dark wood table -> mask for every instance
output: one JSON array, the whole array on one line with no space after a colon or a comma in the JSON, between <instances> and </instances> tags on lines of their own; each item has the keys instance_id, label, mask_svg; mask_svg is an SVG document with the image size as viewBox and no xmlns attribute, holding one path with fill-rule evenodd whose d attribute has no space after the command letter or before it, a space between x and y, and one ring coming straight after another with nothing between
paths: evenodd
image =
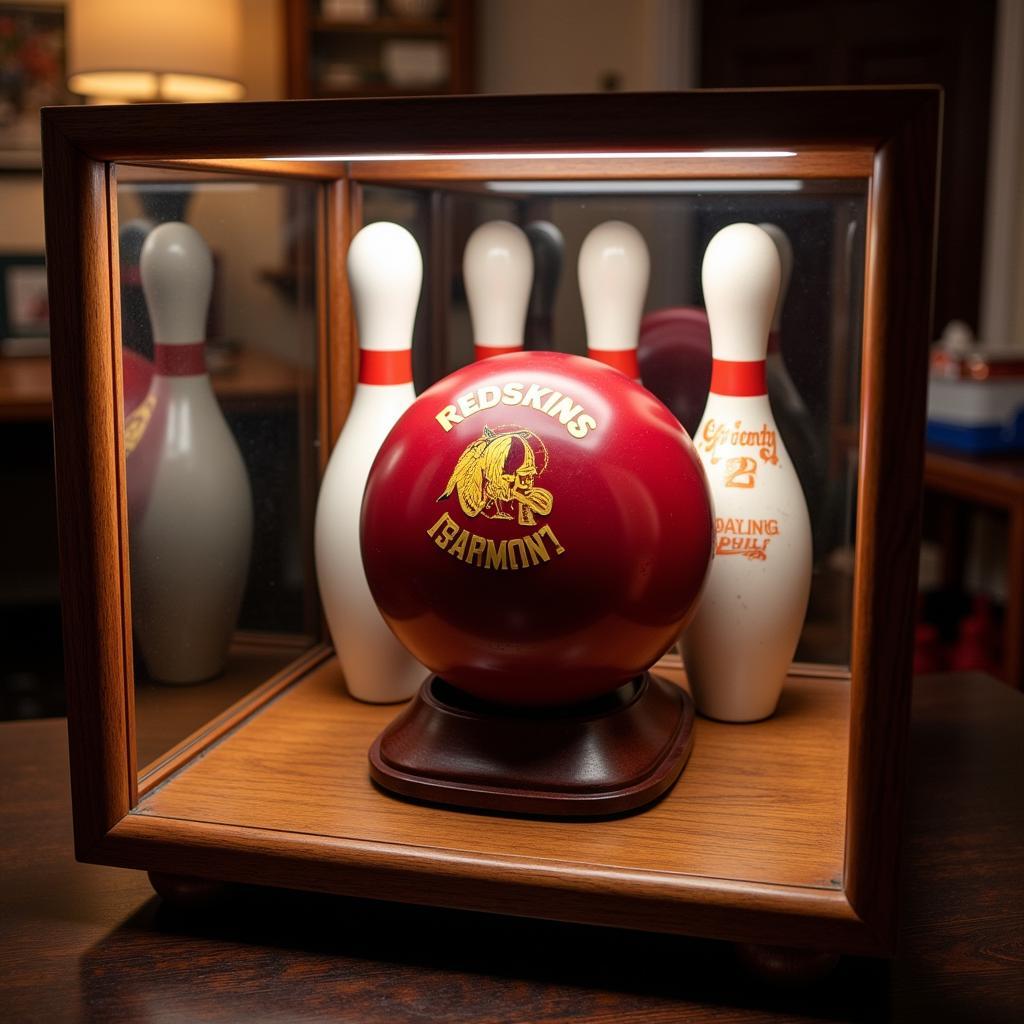
<instances>
[{"instance_id":1,"label":"dark wood table","mask_svg":"<svg viewBox=\"0 0 1024 1024\"><path fill-rule=\"evenodd\" d=\"M601 1021L610 1024L639 1021L933 1021L1021 1022L1024 1010L1024 695L981 675L945 675L916 681L900 951L894 962L845 959L828 979L793 993L775 990L747 975L727 944L295 893L235 888L210 908L181 910L160 902L141 873L76 864L72 857L65 725L60 719L0 725L0 1017L1 1021L359 1021Z\"/></svg>"}]
</instances>

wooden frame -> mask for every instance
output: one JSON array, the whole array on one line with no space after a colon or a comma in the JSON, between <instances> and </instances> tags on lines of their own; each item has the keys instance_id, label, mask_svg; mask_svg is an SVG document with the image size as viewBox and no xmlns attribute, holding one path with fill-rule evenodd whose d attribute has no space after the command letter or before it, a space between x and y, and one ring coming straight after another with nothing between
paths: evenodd
<instances>
[{"instance_id":1,"label":"wooden frame","mask_svg":"<svg viewBox=\"0 0 1024 1024\"><path fill-rule=\"evenodd\" d=\"M878 953L893 948L897 845L909 699L915 601L940 110L938 89L910 87L881 90L733 91L677 94L306 102L271 104L57 108L44 111L44 165L53 355L54 414L76 850L81 860L203 876L735 939ZM354 743L393 713L321 697L334 662L327 647L318 649L224 715L139 786L135 761L121 400L114 162L307 178L320 183L320 426L323 454L341 427L353 386L355 353L341 256L359 215L359 182L402 181L466 188L488 177L778 177L779 159L742 153L786 150L784 177L864 179L868 198L853 640L847 710L800 749L834 752L846 787L834 801L836 869L833 877L793 876L782 845L777 878L752 878L760 859L709 850L693 871L657 868L655 835L619 823L586 835L618 838L618 855L590 860L573 850L560 829L417 810L417 838L360 833L359 819L328 835L245 820L245 798L235 799L233 822L207 799L233 749L311 701ZM843 682L827 672L791 685L823 709ZM768 755L802 741L783 715L783 728L763 731ZM709 751L722 738L721 785L727 785L731 741L711 723L703 723ZM744 824L786 833L785 812L767 807ZM729 804L708 774L704 815ZM484 851L470 836L490 832L510 843ZM832 784L810 773L806 795ZM203 810L179 805L188 785ZM651 840L651 859L625 855ZM403 810L382 824L406 828ZM323 757L344 757L326 741ZM693 837L687 858L703 853Z\"/></svg>"}]
</instances>

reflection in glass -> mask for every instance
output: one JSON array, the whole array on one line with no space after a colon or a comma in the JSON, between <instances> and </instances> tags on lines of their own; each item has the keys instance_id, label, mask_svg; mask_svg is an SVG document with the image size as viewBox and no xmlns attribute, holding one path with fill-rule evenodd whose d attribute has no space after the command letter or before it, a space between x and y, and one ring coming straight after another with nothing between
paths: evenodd
<instances>
[{"instance_id":1,"label":"reflection in glass","mask_svg":"<svg viewBox=\"0 0 1024 1024\"><path fill-rule=\"evenodd\" d=\"M124 388L138 760L142 768L285 666L316 639L319 629L310 547L316 464L313 382L316 329L314 293L314 187L304 184L210 180L186 173L119 168L118 205Z\"/></svg>"},{"instance_id":2,"label":"reflection in glass","mask_svg":"<svg viewBox=\"0 0 1024 1024\"><path fill-rule=\"evenodd\" d=\"M700 420L710 380L710 341L700 285L701 260L708 242L719 229L737 220L769 225L780 251L788 245L791 255L790 279L776 317L767 369L773 410L808 500L814 542L815 566L808 614L796 660L843 665L849 663L851 612L866 194L863 181L771 181L683 182L492 181L478 192L368 186L362 188L363 223L384 219L400 222L413 233L426 256L424 294L416 324L414 367L417 391L473 359L473 338L462 276L462 252L472 231L485 221L506 219L531 232L531 225L545 222L555 227L534 243L536 273L525 346L585 354L586 336L576 274L577 257L586 234L603 221L622 220L638 228L650 249L651 269L639 350L642 380L692 432Z\"/></svg>"},{"instance_id":3,"label":"reflection in glass","mask_svg":"<svg viewBox=\"0 0 1024 1024\"><path fill-rule=\"evenodd\" d=\"M133 625L138 647L149 676L160 683L200 683L223 673L248 572L252 539L252 490L242 457L211 386L205 354L204 334L214 273L209 249L196 229L181 222L167 222L153 229L145 240L140 257L140 277L153 330L154 350L153 371L146 395L125 420Z\"/></svg>"}]
</instances>

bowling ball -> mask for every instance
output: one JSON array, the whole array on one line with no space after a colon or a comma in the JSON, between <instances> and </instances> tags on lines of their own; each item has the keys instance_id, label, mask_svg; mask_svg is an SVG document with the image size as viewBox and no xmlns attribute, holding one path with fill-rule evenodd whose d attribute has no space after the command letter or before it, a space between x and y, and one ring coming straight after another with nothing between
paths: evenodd
<instances>
[{"instance_id":1,"label":"bowling ball","mask_svg":"<svg viewBox=\"0 0 1024 1024\"><path fill-rule=\"evenodd\" d=\"M122 372L123 380L124 412L126 416L133 412L143 401L149 392L155 368L153 363L143 356L125 347L122 351Z\"/></svg>"},{"instance_id":2,"label":"bowling ball","mask_svg":"<svg viewBox=\"0 0 1024 1024\"><path fill-rule=\"evenodd\" d=\"M699 425L707 399L712 369L711 338L706 311L695 307L670 307L647 314L641 322L638 346L638 358L641 380L674 414L691 435Z\"/></svg>"},{"instance_id":3,"label":"bowling ball","mask_svg":"<svg viewBox=\"0 0 1024 1024\"><path fill-rule=\"evenodd\" d=\"M424 392L402 415L382 445L369 474L361 514L362 557L370 589L387 623L410 652L443 680L478 698L507 705L544 706L570 704L607 693L641 674L669 648L694 611L713 552L713 516L705 474L686 433L659 400L618 371L588 359L554 352L522 352L491 358L460 369Z\"/></svg>"}]
</instances>

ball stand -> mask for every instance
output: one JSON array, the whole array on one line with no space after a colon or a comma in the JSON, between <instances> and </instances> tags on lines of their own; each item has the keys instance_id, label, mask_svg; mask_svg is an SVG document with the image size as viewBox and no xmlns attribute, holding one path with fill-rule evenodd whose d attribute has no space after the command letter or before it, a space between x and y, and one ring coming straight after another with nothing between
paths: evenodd
<instances>
[{"instance_id":1,"label":"ball stand","mask_svg":"<svg viewBox=\"0 0 1024 1024\"><path fill-rule=\"evenodd\" d=\"M370 775L381 788L404 797L454 806L507 813L562 817L595 817L635 811L657 799L673 785L688 760L693 744L694 704L686 691L648 672L615 691L594 700L564 708L521 709L482 702L431 675L407 708L376 738L369 751Z\"/></svg>"}]
</instances>

